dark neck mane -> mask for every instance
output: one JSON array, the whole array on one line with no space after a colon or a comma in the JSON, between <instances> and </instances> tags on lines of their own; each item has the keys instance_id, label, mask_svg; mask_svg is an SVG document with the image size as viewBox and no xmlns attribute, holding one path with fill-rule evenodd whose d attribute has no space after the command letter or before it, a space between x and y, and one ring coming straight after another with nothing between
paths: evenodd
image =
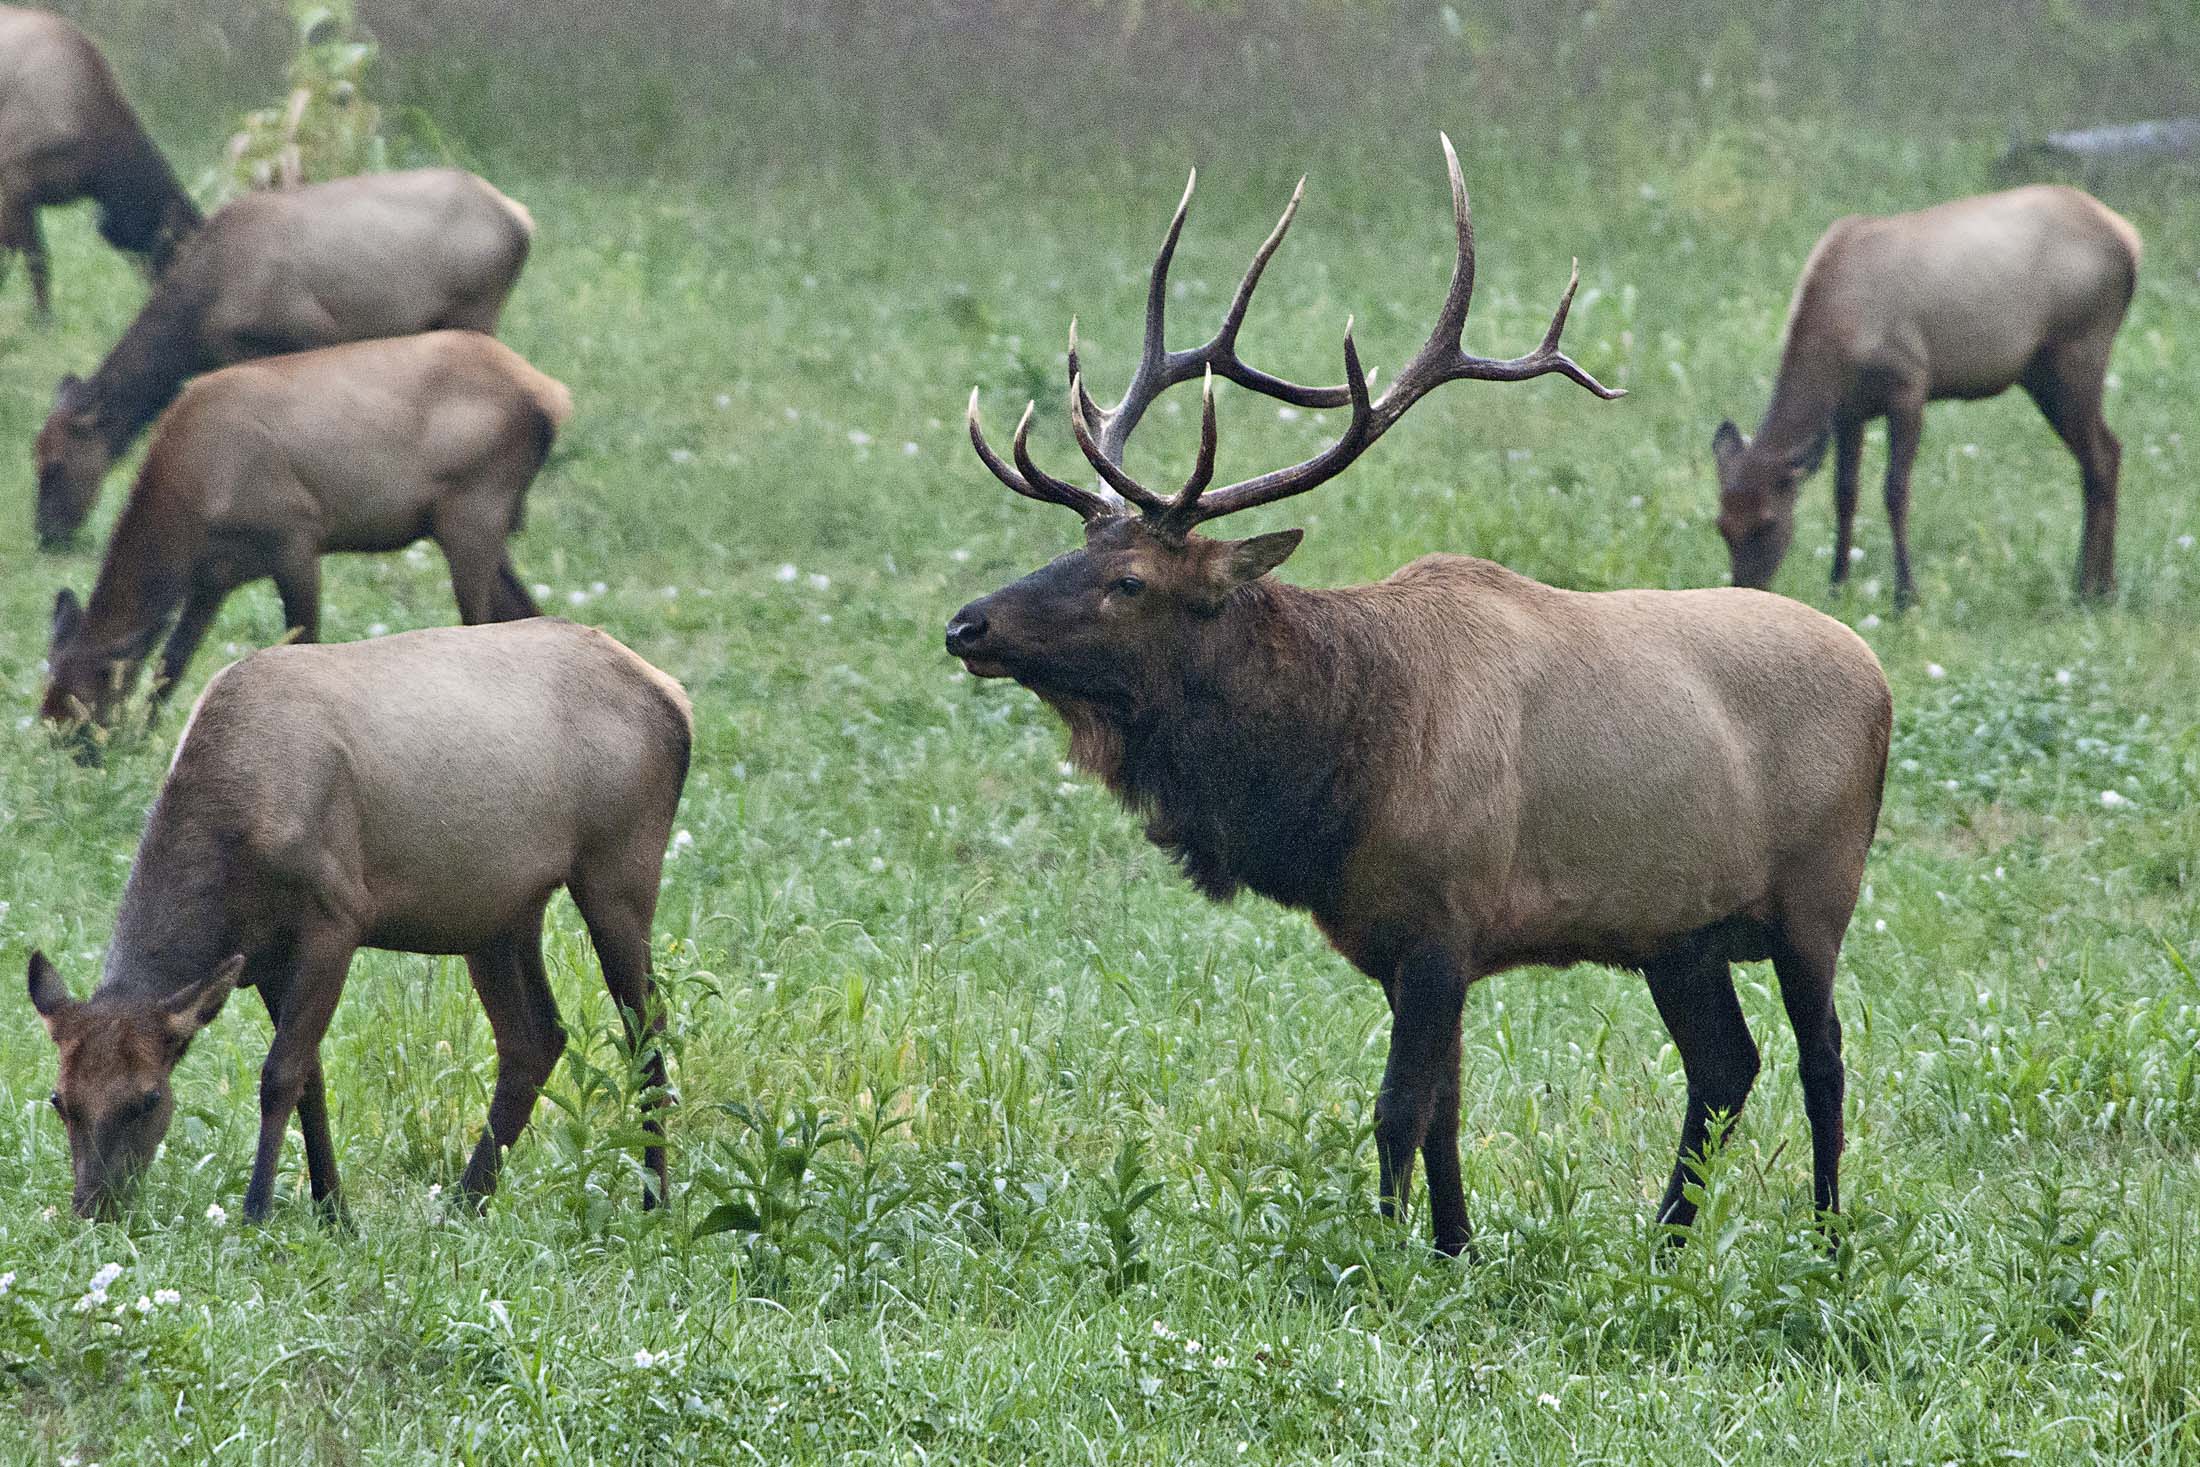
<instances>
[{"instance_id":1,"label":"dark neck mane","mask_svg":"<svg viewBox=\"0 0 2200 1467\"><path fill-rule=\"evenodd\" d=\"M240 947L240 933L225 900L231 888L229 858L221 837L178 811L169 791L164 789L151 810L122 898L97 993L140 998L163 998L202 981Z\"/></svg>"},{"instance_id":2,"label":"dark neck mane","mask_svg":"<svg viewBox=\"0 0 2200 1467\"><path fill-rule=\"evenodd\" d=\"M1075 700L1049 699L1070 725L1072 759L1101 776L1126 805L1146 818L1148 837L1172 856L1203 894L1227 901L1243 886L1288 905L1319 908L1357 841L1366 748L1362 730L1386 701L1375 693L1387 672L1387 659L1359 628L1341 593L1308 591L1264 580L1238 590L1179 668L1180 681L1156 708L1126 713Z\"/></svg>"},{"instance_id":3,"label":"dark neck mane","mask_svg":"<svg viewBox=\"0 0 2200 1467\"><path fill-rule=\"evenodd\" d=\"M212 291L197 282L188 257L161 282L86 385L100 430L110 452L118 457L174 399L190 376L217 365L208 356L202 330Z\"/></svg>"}]
</instances>

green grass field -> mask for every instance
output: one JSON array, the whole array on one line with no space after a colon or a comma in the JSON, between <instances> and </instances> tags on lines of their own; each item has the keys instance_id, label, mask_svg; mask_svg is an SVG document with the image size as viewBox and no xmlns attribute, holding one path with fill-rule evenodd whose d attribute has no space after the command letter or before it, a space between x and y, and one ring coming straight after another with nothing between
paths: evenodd
<instances>
[{"instance_id":1,"label":"green grass field","mask_svg":"<svg viewBox=\"0 0 2200 1467\"><path fill-rule=\"evenodd\" d=\"M1093 782L1067 772L1060 729L1031 695L964 677L938 646L948 612L1075 543L1071 516L1012 498L971 457L960 412L974 382L1000 434L1035 394L1045 461L1067 469L1059 352L1073 311L1106 392L1128 371L1150 255L1190 163L1202 182L1176 271L1177 338L1202 338L1300 171L1310 197L1245 329L1247 355L1288 376L1334 380L1343 319L1385 370L1421 342L1451 253L1437 126L1460 142L1483 258L1468 346L1505 355L1532 345L1576 255L1584 276L1568 346L1628 399L1606 405L1561 382L1444 388L1342 480L1245 528L1308 527L1286 578L1322 586L1378 578L1425 551L1471 552L1570 588L1717 584L1710 429L1762 411L1793 274L1826 222L1990 188L2002 117L1939 130L1685 89L1656 123L1573 97L1563 126L1495 115L1468 87L1401 121L1273 113L1209 133L1193 107L1109 134L1047 128L975 87L904 127L891 103L753 65L685 94L453 54L393 70L452 153L531 206L541 231L503 334L578 399L513 554L559 612L603 626L688 685L699 737L657 927L675 1053L674 1206L645 1217L618 1028L571 906L554 905L550 963L574 1042L483 1218L453 1205L494 1072L489 1032L458 961L363 953L324 1051L354 1231L315 1225L294 1139L271 1226L240 1225L266 1016L236 1001L178 1070L179 1117L133 1215L113 1226L72 1219L49 1043L22 997L0 999L0 1453L23 1462L791 1461L2172 1461L2200 1454L2200 723L2199 303L2200 213L2188 178L2145 171L2099 184L2149 241L2108 404L2126 451L2117 602L2088 612L2068 598L2079 528L2076 467L2022 395L1930 412L1911 522L1924 605L1896 619L1877 487L1867 485L1854 589L1829 599L1830 482L1813 481L1781 588L1858 626L1886 665L1898 710L1884 819L1838 988L1850 1076L1844 1241L1829 1263L1812 1229L1794 1047L1766 964L1736 975L1767 1064L1737 1138L1712 1164L1694 1242L1669 1253L1651 1223L1684 1096L1679 1063L1637 978L1600 969L1505 974L1469 997L1463 1135L1477 1256L1451 1264L1376 1216L1370 1116L1389 1031L1384 1001L1295 914L1203 903ZM0 529L0 976L41 946L86 990L181 710L80 767L33 726L52 593L91 585L96 553L38 554L22 458ZM59 323L33 327L19 272L0 293L0 440L26 452L59 373L96 362L144 289L79 212L52 215ZM456 619L439 557L422 548L328 564L323 634L337 640ZM252 95L202 95L146 57L117 57L165 102L163 140L193 174ZM1223 388L1223 476L1309 453L1326 425ZM234 599L183 690L282 630L266 586ZM1136 453L1159 477L1189 455L1195 403L1160 407ZM103 535L129 483L121 471L93 522Z\"/></svg>"}]
</instances>

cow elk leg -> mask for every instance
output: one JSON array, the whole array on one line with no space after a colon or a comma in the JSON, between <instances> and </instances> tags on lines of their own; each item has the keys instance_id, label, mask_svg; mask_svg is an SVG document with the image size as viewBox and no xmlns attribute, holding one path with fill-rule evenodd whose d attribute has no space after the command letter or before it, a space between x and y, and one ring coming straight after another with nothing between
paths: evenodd
<instances>
[{"instance_id":1,"label":"cow elk leg","mask_svg":"<svg viewBox=\"0 0 2200 1467\"><path fill-rule=\"evenodd\" d=\"M2083 528L2075 589L2082 598L2107 598L2114 590L2113 563L2121 448L2102 413L2102 391L2110 340L2077 342L2045 352L2026 373L2022 384L2079 463L2083 497Z\"/></svg>"},{"instance_id":2,"label":"cow elk leg","mask_svg":"<svg viewBox=\"0 0 2200 1467\"><path fill-rule=\"evenodd\" d=\"M1923 401L1898 400L1887 410L1889 457L1885 487L1885 502L1890 525L1895 573L1895 603L1897 610L1906 609L1916 601L1907 537L1911 476L1922 433Z\"/></svg>"},{"instance_id":3,"label":"cow elk leg","mask_svg":"<svg viewBox=\"0 0 2200 1467\"><path fill-rule=\"evenodd\" d=\"M1680 1056L1687 1082L1687 1102L1675 1166L1657 1213L1658 1221L1684 1228L1693 1222L1697 1208L1684 1190L1710 1139L1714 1114L1729 1124L1739 1115L1759 1071L1759 1053L1740 1008L1724 953L1691 945L1653 959L1644 969L1652 996Z\"/></svg>"},{"instance_id":4,"label":"cow elk leg","mask_svg":"<svg viewBox=\"0 0 2200 1467\"><path fill-rule=\"evenodd\" d=\"M655 1004L650 969L650 934L657 894L655 884L663 835L658 833L658 847L641 860L617 859L611 852L583 858L601 870L575 871L568 888L589 932L610 995L621 1016L633 1052L647 1055L643 1079L649 1093L643 1104L645 1133L661 1138L662 1126L655 1112L669 1102L668 1078L659 1036L664 1032L664 1017ZM645 1210L662 1204L668 1196L668 1170L665 1149L659 1144L645 1147L644 1162L654 1178L654 1187L645 1184L643 1199ZM626 888L622 873L638 869L648 873L647 887Z\"/></svg>"},{"instance_id":5,"label":"cow elk leg","mask_svg":"<svg viewBox=\"0 0 2200 1467\"><path fill-rule=\"evenodd\" d=\"M1864 428L1863 419L1838 415L1834 427L1836 462L1835 487L1836 533L1830 582L1837 587L1846 584L1849 574L1854 521L1859 501L1860 475Z\"/></svg>"},{"instance_id":6,"label":"cow elk leg","mask_svg":"<svg viewBox=\"0 0 2200 1467\"><path fill-rule=\"evenodd\" d=\"M319 1051L357 943L352 933L329 918L311 919L297 941L297 962L271 1009L275 1019L275 1035L262 1070L260 1088L261 1122L253 1169L245 1200L245 1218L253 1222L265 1221L272 1205L276 1172L289 1119L311 1092L311 1108L300 1117L307 1130L309 1175L318 1201L332 1206L338 1187L321 1082ZM314 1159L318 1152L326 1166L326 1176L315 1175Z\"/></svg>"},{"instance_id":7,"label":"cow elk leg","mask_svg":"<svg viewBox=\"0 0 2200 1467\"><path fill-rule=\"evenodd\" d=\"M485 1128L462 1177L461 1188L468 1196L482 1200L495 1191L502 1153L514 1145L567 1042L541 955L543 908L538 905L527 917L467 958L470 978L488 1016L496 1044L497 1076Z\"/></svg>"},{"instance_id":8,"label":"cow elk leg","mask_svg":"<svg viewBox=\"0 0 2200 1467\"><path fill-rule=\"evenodd\" d=\"M1813 1146L1813 1191L1816 1210L1827 1215L1839 1212L1839 1164L1845 1141L1843 1110L1845 1093L1841 1027L1833 1003L1835 968L1844 921L1829 924L1791 925L1776 944L1773 957L1783 1001L1798 1044L1799 1074Z\"/></svg>"}]
</instances>

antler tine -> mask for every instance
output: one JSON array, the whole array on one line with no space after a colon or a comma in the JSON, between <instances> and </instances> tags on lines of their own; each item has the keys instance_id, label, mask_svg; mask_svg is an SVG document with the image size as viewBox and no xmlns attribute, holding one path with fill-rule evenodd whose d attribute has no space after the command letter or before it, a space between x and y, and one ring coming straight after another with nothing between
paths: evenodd
<instances>
[{"instance_id":1,"label":"antler tine","mask_svg":"<svg viewBox=\"0 0 2200 1467\"><path fill-rule=\"evenodd\" d=\"M1204 375L1202 385L1202 415L1200 444L1193 471L1174 499L1169 503L1168 514L1172 519L1181 518L1189 514L1212 479L1218 438L1214 398L1214 374L1210 368Z\"/></svg>"},{"instance_id":2,"label":"antler tine","mask_svg":"<svg viewBox=\"0 0 2200 1467\"><path fill-rule=\"evenodd\" d=\"M1141 484L1110 458L1096 438L1083 407L1091 398L1084 392L1081 374L1072 379L1069 397L1069 413L1073 433L1080 448L1104 481L1126 500L1150 514L1160 513L1167 508L1167 501Z\"/></svg>"},{"instance_id":3,"label":"antler tine","mask_svg":"<svg viewBox=\"0 0 2200 1467\"><path fill-rule=\"evenodd\" d=\"M1305 180L1302 176L1278 221L1255 253L1239 283L1216 334L1199 347L1169 352L1163 335L1168 275L1193 193L1189 182L1156 260L1149 287L1146 327L1139 363L1116 406L1104 410L1086 394L1084 403L1100 448L1113 463L1121 464L1129 439L1153 401L1166 390L1208 370L1247 389L1304 408L1329 408L1346 404L1349 394L1344 386L1323 387L1300 385L1248 365L1238 355L1236 341L1255 289L1287 233L1304 195ZM1073 332L1070 369L1073 379L1079 372Z\"/></svg>"},{"instance_id":4,"label":"antler tine","mask_svg":"<svg viewBox=\"0 0 2200 1467\"><path fill-rule=\"evenodd\" d=\"M1508 359L1485 358L1465 352L1463 334L1474 288L1476 260L1470 205L1457 154L1448 135L1440 132L1453 199L1457 252L1452 281L1427 344L1399 371L1391 387L1376 405L1376 437L1397 421L1420 397L1436 387L1457 379L1514 382L1554 373L1562 375L1607 400L1624 395L1624 390L1606 388L1558 347L1578 284L1578 259L1573 264L1568 285L1537 349L1525 355Z\"/></svg>"},{"instance_id":5,"label":"antler tine","mask_svg":"<svg viewBox=\"0 0 2200 1467\"><path fill-rule=\"evenodd\" d=\"M1356 348L1352 321L1349 317L1344 331L1343 350L1351 417L1345 432L1320 453L1300 463L1203 495L1187 490L1171 508L1165 524L1178 534L1209 520L1309 491L1345 469L1380 432L1366 376ZM1210 458L1208 436L1203 434L1202 459Z\"/></svg>"},{"instance_id":6,"label":"antler tine","mask_svg":"<svg viewBox=\"0 0 2200 1467\"><path fill-rule=\"evenodd\" d=\"M1030 465L1026 441L1034 407L1028 403L1016 432L1013 451L1032 477L1009 466L990 446L982 430L978 408L979 388L973 387L966 415L971 442L982 463L1005 485L1024 497L1072 508L1088 521L1101 514L1112 512L1110 506L1095 493L1040 473Z\"/></svg>"}]
</instances>

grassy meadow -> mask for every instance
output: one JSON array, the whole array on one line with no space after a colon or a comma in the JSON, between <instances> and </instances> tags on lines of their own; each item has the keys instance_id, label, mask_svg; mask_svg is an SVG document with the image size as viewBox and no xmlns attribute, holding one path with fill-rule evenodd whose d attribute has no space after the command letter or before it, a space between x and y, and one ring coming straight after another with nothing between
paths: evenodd
<instances>
[{"instance_id":1,"label":"grassy meadow","mask_svg":"<svg viewBox=\"0 0 2200 1467\"><path fill-rule=\"evenodd\" d=\"M2126 453L2116 603L2075 606L2076 466L2023 395L1930 410L1911 513L1922 605L1896 617L1873 430L1852 589L1829 597L1830 472L1811 482L1780 588L1857 626L1886 665L1898 712L1882 829L1841 972L1851 1135L1838 1255L1820 1250L1793 1046L1768 964L1736 973L1766 1066L1736 1139L1710 1164L1694 1242L1668 1252L1649 1216L1680 1123L1681 1068L1638 978L1597 968L1504 974L1469 996L1462 1133L1477 1253L1455 1264L1375 1215L1371 1116L1389 1033L1384 1001L1296 914L1202 902L1095 783L1069 771L1053 717L1014 685L970 681L939 648L950 611L1076 543L1071 515L1014 498L975 463L960 418L974 383L999 441L1035 395L1041 460L1068 471L1060 353L1073 312L1103 397L1128 373L1151 254L1190 164L1201 182L1175 272L1173 341L1202 340L1300 173L1309 196L1244 328L1246 356L1288 376L1335 380L1344 318L1383 375L1422 341L1452 249L1438 127L1459 143L1482 252L1469 349L1507 355L1531 347L1578 255L1571 352L1630 397L1608 405L1561 381L1443 388L1340 481L1230 531L1308 527L1285 579L1325 586L1378 578L1426 551L1469 552L1575 589L1718 584L1710 431L1762 412L1794 272L1828 221L1992 188L2009 119L2096 121L2050 44L2023 64L2029 98L1946 115L1785 97L1731 31L1644 80L1517 98L1437 67L1405 103L1333 86L1210 108L1050 56L1050 79L917 59L873 78L831 48L412 47L386 62L403 159L453 157L529 204L540 230L503 336L574 391L578 410L534 490L513 559L558 612L602 626L687 684L699 735L657 925L677 1092L673 1206L642 1214L629 1064L576 914L553 905L549 961L573 1042L483 1217L451 1195L488 1103L494 1049L459 960L362 953L323 1053L353 1230L315 1224L294 1137L270 1226L240 1225L268 1021L241 995L178 1069L178 1118L133 1214L111 1226L71 1218L50 1045L18 987L0 1006L0 1461L135 1463L742 1461L2176 1461L2200 1454L2200 501L2200 205L2191 176L2145 168L2093 181L2149 242L2107 401ZM0 442L19 446L0 530L0 972L42 946L85 992L186 701L223 662L282 635L270 586L234 597L166 718L126 730L84 768L33 724L52 594L97 574L96 539L58 556L32 546L28 447L62 371L90 369L145 289L80 210L50 213L58 321L36 326L19 269L0 290ZM152 46L126 26L112 54L186 179L218 156L227 119L279 85L245 53ZM328 561L323 635L340 640L456 620L439 555ZM1221 387L1222 477L1311 453L1330 425ZM1161 405L1133 453L1162 480L1191 452L1196 403ZM130 481L124 466L92 522L103 537Z\"/></svg>"}]
</instances>

